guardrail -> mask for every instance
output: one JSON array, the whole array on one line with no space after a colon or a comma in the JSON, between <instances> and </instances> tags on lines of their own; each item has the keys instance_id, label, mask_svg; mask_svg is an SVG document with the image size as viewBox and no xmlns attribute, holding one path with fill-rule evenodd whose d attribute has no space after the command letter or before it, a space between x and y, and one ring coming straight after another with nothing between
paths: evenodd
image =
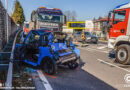
<instances>
[{"instance_id":1,"label":"guardrail","mask_svg":"<svg viewBox=\"0 0 130 90\"><path fill-rule=\"evenodd\" d=\"M14 57L13 59L14 53L14 51L17 37L20 32L19 30L16 34L15 38L14 39L11 53L10 58L9 66L7 75L6 86L5 90L11 90L12 86L12 81L13 67L13 61Z\"/></svg>"}]
</instances>

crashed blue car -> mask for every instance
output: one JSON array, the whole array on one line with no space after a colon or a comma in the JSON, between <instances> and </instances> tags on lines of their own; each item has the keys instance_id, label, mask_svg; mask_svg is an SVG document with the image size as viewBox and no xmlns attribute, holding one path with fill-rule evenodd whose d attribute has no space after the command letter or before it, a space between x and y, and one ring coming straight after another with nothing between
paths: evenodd
<instances>
[{"instance_id":1,"label":"crashed blue car","mask_svg":"<svg viewBox=\"0 0 130 90\"><path fill-rule=\"evenodd\" d=\"M55 74L58 65L69 65L67 66L71 69L74 69L79 66L78 65L77 60L79 60L80 56L80 52L79 49L76 48L74 44L72 44L72 40L70 39L68 39L67 34L66 34L59 32L53 32L49 30L45 29L41 29L43 30L31 30L27 36L22 44L16 44L15 49L15 53L14 55L15 59L23 60L26 63L33 66L40 66L42 70L46 73L51 74Z\"/></svg>"}]
</instances>

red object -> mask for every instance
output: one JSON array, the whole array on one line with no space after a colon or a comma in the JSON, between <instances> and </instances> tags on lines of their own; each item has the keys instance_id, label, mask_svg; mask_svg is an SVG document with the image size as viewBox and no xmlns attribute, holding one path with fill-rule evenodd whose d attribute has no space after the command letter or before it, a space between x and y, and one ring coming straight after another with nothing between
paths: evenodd
<instances>
[{"instance_id":1,"label":"red object","mask_svg":"<svg viewBox=\"0 0 130 90\"><path fill-rule=\"evenodd\" d=\"M111 20L111 24L112 28L111 26L109 33L109 38L115 38L121 35L126 35L127 33L128 19L130 11L130 8L128 8L126 9L114 10L114 12L113 16ZM120 11L126 11L125 20L123 21L117 22L119 23L114 24L114 21L115 13ZM117 21L116 18L115 21Z\"/></svg>"},{"instance_id":2,"label":"red object","mask_svg":"<svg viewBox=\"0 0 130 90\"><path fill-rule=\"evenodd\" d=\"M24 32L29 33L30 30L28 28L24 28Z\"/></svg>"}]
</instances>

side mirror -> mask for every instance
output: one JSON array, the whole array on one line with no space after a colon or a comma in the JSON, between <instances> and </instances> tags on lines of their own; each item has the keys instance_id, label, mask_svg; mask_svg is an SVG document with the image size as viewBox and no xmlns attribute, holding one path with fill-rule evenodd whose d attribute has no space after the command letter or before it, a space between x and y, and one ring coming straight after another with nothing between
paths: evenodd
<instances>
[{"instance_id":1,"label":"side mirror","mask_svg":"<svg viewBox=\"0 0 130 90\"><path fill-rule=\"evenodd\" d=\"M110 24L109 28L113 28L112 24L111 26Z\"/></svg>"},{"instance_id":2,"label":"side mirror","mask_svg":"<svg viewBox=\"0 0 130 90\"><path fill-rule=\"evenodd\" d=\"M63 24L66 24L67 20L66 16L64 14L63 19L64 17L63 21L64 19Z\"/></svg>"}]
</instances>

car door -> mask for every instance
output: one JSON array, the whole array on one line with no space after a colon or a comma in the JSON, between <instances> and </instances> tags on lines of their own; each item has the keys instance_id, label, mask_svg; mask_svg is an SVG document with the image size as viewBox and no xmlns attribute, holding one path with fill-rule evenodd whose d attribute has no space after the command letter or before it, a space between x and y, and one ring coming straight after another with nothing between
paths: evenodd
<instances>
[{"instance_id":1,"label":"car door","mask_svg":"<svg viewBox=\"0 0 130 90\"><path fill-rule=\"evenodd\" d=\"M25 59L29 58L30 60L30 56L31 58L34 52L33 43L35 40L35 34L31 32L27 37L24 43L25 53L24 51Z\"/></svg>"}]
</instances>

